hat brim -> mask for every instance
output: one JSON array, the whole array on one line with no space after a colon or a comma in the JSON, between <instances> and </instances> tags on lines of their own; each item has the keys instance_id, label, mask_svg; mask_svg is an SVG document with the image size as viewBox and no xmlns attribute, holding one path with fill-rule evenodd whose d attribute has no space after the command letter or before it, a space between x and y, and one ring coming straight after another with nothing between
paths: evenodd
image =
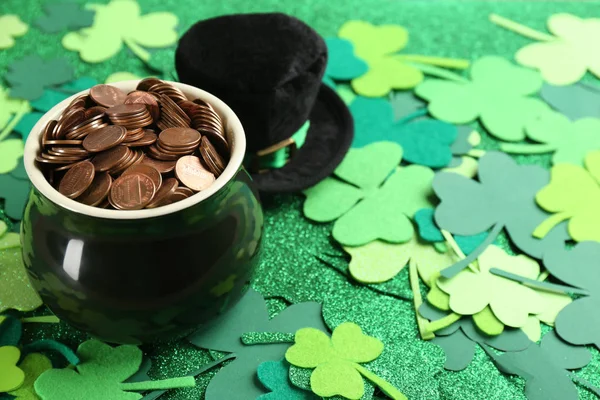
<instances>
[{"instance_id":1,"label":"hat brim","mask_svg":"<svg viewBox=\"0 0 600 400\"><path fill-rule=\"evenodd\" d=\"M327 85L323 83L320 88L317 98L309 116L310 125L304 145L300 148L285 166L252 176L260 191L272 193L284 193L297 192L313 186L331 174L340 163L351 146L354 134L354 128L353 119L347 106L337 93Z\"/></svg>"}]
</instances>

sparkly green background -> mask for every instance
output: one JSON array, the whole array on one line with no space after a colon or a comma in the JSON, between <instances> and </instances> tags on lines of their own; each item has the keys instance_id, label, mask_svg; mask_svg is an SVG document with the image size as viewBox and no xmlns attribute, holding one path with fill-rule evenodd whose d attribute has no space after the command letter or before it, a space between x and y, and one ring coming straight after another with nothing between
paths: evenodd
<instances>
[{"instance_id":1,"label":"sparkly green background","mask_svg":"<svg viewBox=\"0 0 600 400\"><path fill-rule=\"evenodd\" d=\"M478 348L473 363L465 370L458 373L443 370L444 355L440 348L418 339L412 301L401 300L411 296L405 271L385 287L396 294L391 296L378 294L366 287L351 282L337 270L317 260L314 254L339 254L339 250L329 241L330 225L308 223L301 214L301 196L276 196L265 199L265 258L252 284L261 294L275 298L268 301L272 312L280 311L285 303L312 300L323 302L326 321L331 327L348 320L358 323L366 332L383 340L387 349L369 368L397 386L412 399L523 399L523 380L501 375L484 353ZM536 29L544 30L547 17L555 12L570 12L580 16L599 16L600 3L548 2L522 3L453 2L382 0L185 0L140 0L143 12L167 10L179 15L181 33L197 20L228 13L282 11L301 18L326 36L335 34L341 24L350 19L363 19L375 23L396 23L407 27L412 37L405 52L429 55L473 59L494 53L511 59L516 50L531 41L492 25L488 20L488 14L495 12ZM59 45L63 33L51 35L42 33L33 26L24 37L18 38L14 48L0 52L0 77L12 61L30 53L36 53L44 57L66 57L76 67L76 76L91 76L102 82L110 74L117 71L129 71L143 76L148 73L141 62L125 49L107 62L91 65L80 62L76 53L66 51ZM151 375L155 377L173 377L197 368L213 359L208 353L183 342L144 348L154 363ZM35 338L54 338L75 347L86 337L63 324L43 327L27 323L25 342ZM0 0L0 14L16 14L30 25L41 13L42 0ZM200 376L197 388L169 392L163 399L199 399L214 371ZM600 355L593 348L594 360L580 373L596 385L600 385ZM547 167L547 156L520 157L520 162L537 163ZM483 148L495 148L494 141L484 135ZM595 398L588 391L579 388L581 398ZM345 264L337 257L332 263L343 269Z\"/></svg>"}]
</instances>

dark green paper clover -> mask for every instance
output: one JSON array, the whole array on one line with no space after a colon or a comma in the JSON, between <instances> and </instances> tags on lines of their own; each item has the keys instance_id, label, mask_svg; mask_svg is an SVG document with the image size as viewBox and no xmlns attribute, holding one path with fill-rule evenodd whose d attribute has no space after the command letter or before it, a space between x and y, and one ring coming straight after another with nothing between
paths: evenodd
<instances>
[{"instance_id":1,"label":"dark green paper clover","mask_svg":"<svg viewBox=\"0 0 600 400\"><path fill-rule=\"evenodd\" d=\"M29 196L31 185L28 179L21 179L13 175L14 170L10 173L6 174L0 174L0 199L4 199L4 208L7 216L15 220L21 220L23 212ZM17 176L21 173L17 170Z\"/></svg>"},{"instance_id":2,"label":"dark green paper clover","mask_svg":"<svg viewBox=\"0 0 600 400\"><path fill-rule=\"evenodd\" d=\"M362 75L368 71L368 65L354 54L354 47L351 41L339 38L327 38L326 43L328 50L328 61L324 78L325 82L331 85L334 84L333 80L346 81L353 79Z\"/></svg>"},{"instance_id":3,"label":"dark green paper clover","mask_svg":"<svg viewBox=\"0 0 600 400\"><path fill-rule=\"evenodd\" d=\"M289 375L290 365L285 359L278 361L268 361L259 365L257 371L258 379L271 393L265 394L260 396L255 400L317 400L317 398L312 392L298 388L291 383Z\"/></svg>"},{"instance_id":4,"label":"dark green paper clover","mask_svg":"<svg viewBox=\"0 0 600 400\"><path fill-rule=\"evenodd\" d=\"M261 295L251 288L238 303L218 320L188 338L191 343L199 347L218 351L234 353L236 358L224 367L216 374L207 387L205 395L206 400L239 400L254 399L265 392L256 380L256 372L258 367L263 361L281 360L291 343L262 343L251 345L245 345L241 339L244 334L254 332L294 334L299 328L312 327L327 332L326 327L321 316L321 304L313 302L295 304L287 308L270 320L265 301Z\"/></svg>"},{"instance_id":5,"label":"dark green paper clover","mask_svg":"<svg viewBox=\"0 0 600 400\"><path fill-rule=\"evenodd\" d=\"M4 77L11 87L10 96L14 98L20 98L28 100L34 100L42 96L45 88L62 84L68 82L73 78L74 70L73 66L64 58L57 58L50 60L45 60L38 55L29 55L11 63L8 67L9 71Z\"/></svg>"},{"instance_id":6,"label":"dark green paper clover","mask_svg":"<svg viewBox=\"0 0 600 400\"><path fill-rule=\"evenodd\" d=\"M47 33L56 33L64 29L76 30L80 28L91 26L94 19L94 12L82 8L80 4L73 2L57 2L44 5L44 10L46 15L39 17L34 24L41 30Z\"/></svg>"}]
</instances>

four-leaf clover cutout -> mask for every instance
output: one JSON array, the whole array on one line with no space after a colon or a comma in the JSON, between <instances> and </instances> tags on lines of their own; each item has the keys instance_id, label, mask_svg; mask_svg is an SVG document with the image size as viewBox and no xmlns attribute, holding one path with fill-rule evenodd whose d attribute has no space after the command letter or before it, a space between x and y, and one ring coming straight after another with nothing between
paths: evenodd
<instances>
[{"instance_id":1,"label":"four-leaf clover cutout","mask_svg":"<svg viewBox=\"0 0 600 400\"><path fill-rule=\"evenodd\" d=\"M360 399L364 392L363 376L378 386L393 399L398 400L407 398L390 384L367 369L360 364L372 361L379 357L383 351L384 347L383 343L378 339L364 334L359 326L350 322L346 322L337 326L330 337L322 331L312 328L304 328L297 331L295 335L295 344L287 350L285 356L287 361L293 365L303 368L314 368L310 378L311 388L315 394L325 397L341 395L349 399Z\"/></svg>"},{"instance_id":2,"label":"four-leaf clover cutout","mask_svg":"<svg viewBox=\"0 0 600 400\"><path fill-rule=\"evenodd\" d=\"M178 23L178 19L174 14L166 12L157 12L141 16L140 5L134 0L113 0L107 4L89 4L86 8L95 11L94 23L91 27L82 29L77 32L70 32L62 38L62 45L69 50L78 51L82 60L91 63L98 63L109 59L121 50L123 43L128 46L131 51L144 61L150 60L150 54L142 47L158 48L171 46L177 41L178 35L175 29Z\"/></svg>"},{"instance_id":3,"label":"four-leaf clover cutout","mask_svg":"<svg viewBox=\"0 0 600 400\"><path fill-rule=\"evenodd\" d=\"M332 233L334 238L344 246L360 246L377 239L381 239L393 243L403 243L413 238L414 229L410 219L418 209L430 205L431 183L434 173L428 168L416 165L398 168L402 155L402 147L390 142L377 142L360 149L351 149L334 173L339 179L330 177L304 192L307 198L304 204L304 213L309 219L320 222L335 221Z\"/></svg>"},{"instance_id":4,"label":"four-leaf clover cutout","mask_svg":"<svg viewBox=\"0 0 600 400\"><path fill-rule=\"evenodd\" d=\"M464 124L472 122L479 118L488 131L498 138L507 141L516 141L525 139L524 125L532 118L537 116L549 107L540 100L529 96L536 94L542 86L542 80L538 72L512 64L503 58L495 56L485 56L474 62L470 71L471 81L465 80L452 81L437 79L428 79L415 88L416 94L429 102L428 109L432 116L441 120L457 124Z\"/></svg>"}]
</instances>

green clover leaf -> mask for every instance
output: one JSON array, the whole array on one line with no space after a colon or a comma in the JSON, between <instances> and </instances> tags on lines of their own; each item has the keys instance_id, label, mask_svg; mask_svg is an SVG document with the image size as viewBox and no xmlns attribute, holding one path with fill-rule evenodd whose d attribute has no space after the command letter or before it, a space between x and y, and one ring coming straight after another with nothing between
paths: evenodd
<instances>
[{"instance_id":1,"label":"green clover leaf","mask_svg":"<svg viewBox=\"0 0 600 400\"><path fill-rule=\"evenodd\" d=\"M5 174L13 170L18 166L19 162L23 155L24 145L21 139L9 139L0 142L0 174Z\"/></svg>"},{"instance_id":2,"label":"green clover leaf","mask_svg":"<svg viewBox=\"0 0 600 400\"><path fill-rule=\"evenodd\" d=\"M9 392L9 394L16 397L16 400L38 400L39 398L35 392L34 385L35 382L41 374L48 370L52 369L52 362L45 356L38 353L32 353L27 355L19 365L19 368L24 372L25 376L22 386L16 390Z\"/></svg>"},{"instance_id":3,"label":"green clover leaf","mask_svg":"<svg viewBox=\"0 0 600 400\"><path fill-rule=\"evenodd\" d=\"M6 49L11 47L15 44L14 37L23 36L28 30L28 25L22 22L18 16L14 15L2 15L0 18L0 49Z\"/></svg>"},{"instance_id":4,"label":"green clover leaf","mask_svg":"<svg viewBox=\"0 0 600 400\"><path fill-rule=\"evenodd\" d=\"M359 149L351 149L335 171L335 175L340 179L328 178L304 192L307 197L304 207L304 215L310 219L320 222L335 221L332 234L337 241L346 246L357 246L366 244L379 238L392 243L401 243L410 240L413 236L414 229L410 220L418 209L430 205L431 184L434 174L431 169L417 165L397 168L402 156L402 148L395 143L387 142L376 142Z\"/></svg>"},{"instance_id":5,"label":"green clover leaf","mask_svg":"<svg viewBox=\"0 0 600 400\"><path fill-rule=\"evenodd\" d=\"M408 89L414 87L423 80L423 73L415 67L391 55L405 48L408 41L408 33L405 28L397 25L388 25L376 26L364 21L348 21L339 29L338 36L353 43L355 56L366 62L368 66L368 70L365 74L353 79L351 83L354 90L360 95L370 97L378 97L387 95L393 89Z\"/></svg>"},{"instance_id":6,"label":"green clover leaf","mask_svg":"<svg viewBox=\"0 0 600 400\"><path fill-rule=\"evenodd\" d=\"M63 37L62 44L66 49L79 52L82 60L91 63L98 63L108 60L121 50L124 42L134 54L147 63L151 56L143 47L157 48L172 46L177 40L178 36L175 28L178 23L178 19L174 14L165 12L156 12L142 16L139 4L134 0L113 0L107 4L91 4L86 7L96 12L93 25L76 32L71 32Z\"/></svg>"},{"instance_id":7,"label":"green clover leaf","mask_svg":"<svg viewBox=\"0 0 600 400\"><path fill-rule=\"evenodd\" d=\"M516 61L525 66L539 69L545 81L554 85L568 85L579 81L588 71L600 78L600 56L595 49L595 38L600 36L600 26L596 18L583 19L571 14L563 13L551 15L547 22L549 31L556 36L547 41L530 44L520 49L515 56Z\"/></svg>"},{"instance_id":8,"label":"green clover leaf","mask_svg":"<svg viewBox=\"0 0 600 400\"><path fill-rule=\"evenodd\" d=\"M313 328L304 328L297 331L295 337L295 344L288 349L285 356L287 361L298 367L307 368L315 368L311 375L311 388L315 394L325 397L340 395L350 399L360 399L364 392L364 385L361 375L376 384L393 399L406 399L404 395L391 385L365 368L360 365L374 360L380 356L384 347L383 343L378 339L364 334L359 326L349 321L338 325L334 330L330 339L325 333Z\"/></svg>"},{"instance_id":9,"label":"green clover leaf","mask_svg":"<svg viewBox=\"0 0 600 400\"><path fill-rule=\"evenodd\" d=\"M50 60L44 60L38 55L28 55L17 61L12 62L9 66L9 70L5 77L11 88L10 95L16 98L20 98L28 100L34 100L42 96L45 88L65 83L71 80L73 76L74 70L71 64L64 58L58 58Z\"/></svg>"},{"instance_id":10,"label":"green clover leaf","mask_svg":"<svg viewBox=\"0 0 600 400\"><path fill-rule=\"evenodd\" d=\"M174 378L161 381L135 382L122 383L137 373L142 363L143 353L137 346L125 345L114 348L96 340L88 340L79 346L77 353L82 362L75 367L77 371L70 369L52 369L41 374L34 384L35 390L42 400L68 400L75 399L98 400L140 400L143 396L137 393L129 393L126 391L139 391L143 390L188 387L195 386L195 381L193 377Z\"/></svg>"},{"instance_id":11,"label":"green clover leaf","mask_svg":"<svg viewBox=\"0 0 600 400\"><path fill-rule=\"evenodd\" d=\"M517 141L525 138L524 126L528 121L548 109L547 105L540 100L529 96L538 92L542 85L542 80L538 72L514 65L502 58L494 56L485 56L473 63L471 70L471 81L449 81L437 79L429 79L417 86L415 90L416 94L429 102L428 108L430 113L436 118L450 123L461 124L469 123L479 118L483 124L494 136L506 141Z\"/></svg>"},{"instance_id":12,"label":"green clover leaf","mask_svg":"<svg viewBox=\"0 0 600 400\"><path fill-rule=\"evenodd\" d=\"M19 112L22 106L25 101L18 99L14 99L9 97L9 92L5 87L0 86L0 130L4 129L13 115Z\"/></svg>"},{"instance_id":13,"label":"green clover leaf","mask_svg":"<svg viewBox=\"0 0 600 400\"><path fill-rule=\"evenodd\" d=\"M272 392L260 396L255 400L315 400L317 399L312 392L300 389L292 384L289 375L289 364L284 360L279 361L270 361L264 362L258 366L257 371L258 378L265 387Z\"/></svg>"},{"instance_id":14,"label":"green clover leaf","mask_svg":"<svg viewBox=\"0 0 600 400\"><path fill-rule=\"evenodd\" d=\"M367 64L361 59L355 56L353 44L348 40L337 38L327 38L326 42L328 50L328 61L325 73L326 78L343 81L352 79L362 75L368 70Z\"/></svg>"},{"instance_id":15,"label":"green clover leaf","mask_svg":"<svg viewBox=\"0 0 600 400\"><path fill-rule=\"evenodd\" d=\"M0 375L0 393L13 391L21 387L25 379L25 373L17 366L21 353L17 347L11 346L0 347L0 371L2 371Z\"/></svg>"},{"instance_id":16,"label":"green clover leaf","mask_svg":"<svg viewBox=\"0 0 600 400\"><path fill-rule=\"evenodd\" d=\"M38 28L47 33L56 33L64 29L77 29L90 26L93 22L94 17L94 13L88 10L83 10L79 4L71 2L66 2L64 3L57 3L45 4L44 9L46 15L39 17L35 22L35 24Z\"/></svg>"},{"instance_id":17,"label":"green clover leaf","mask_svg":"<svg viewBox=\"0 0 600 400\"><path fill-rule=\"evenodd\" d=\"M600 211L597 206L600 200L600 151L591 151L585 158L585 169L578 165L566 164L555 165L551 170L551 178L550 183L539 191L536 196L537 205L548 211L555 214L543 221L533 232L533 236L543 238L555 225L569 218L568 231L572 239L578 242L589 240L600 241Z\"/></svg>"},{"instance_id":18,"label":"green clover leaf","mask_svg":"<svg viewBox=\"0 0 600 400\"><path fill-rule=\"evenodd\" d=\"M553 164L568 163L583 166L585 156L591 150L600 150L600 118L585 118L574 121L570 121L564 114L549 110L528 122L525 127L528 139L529 138L541 144L523 144L501 143L501 149L507 153L532 154L554 152L552 160Z\"/></svg>"}]
</instances>

